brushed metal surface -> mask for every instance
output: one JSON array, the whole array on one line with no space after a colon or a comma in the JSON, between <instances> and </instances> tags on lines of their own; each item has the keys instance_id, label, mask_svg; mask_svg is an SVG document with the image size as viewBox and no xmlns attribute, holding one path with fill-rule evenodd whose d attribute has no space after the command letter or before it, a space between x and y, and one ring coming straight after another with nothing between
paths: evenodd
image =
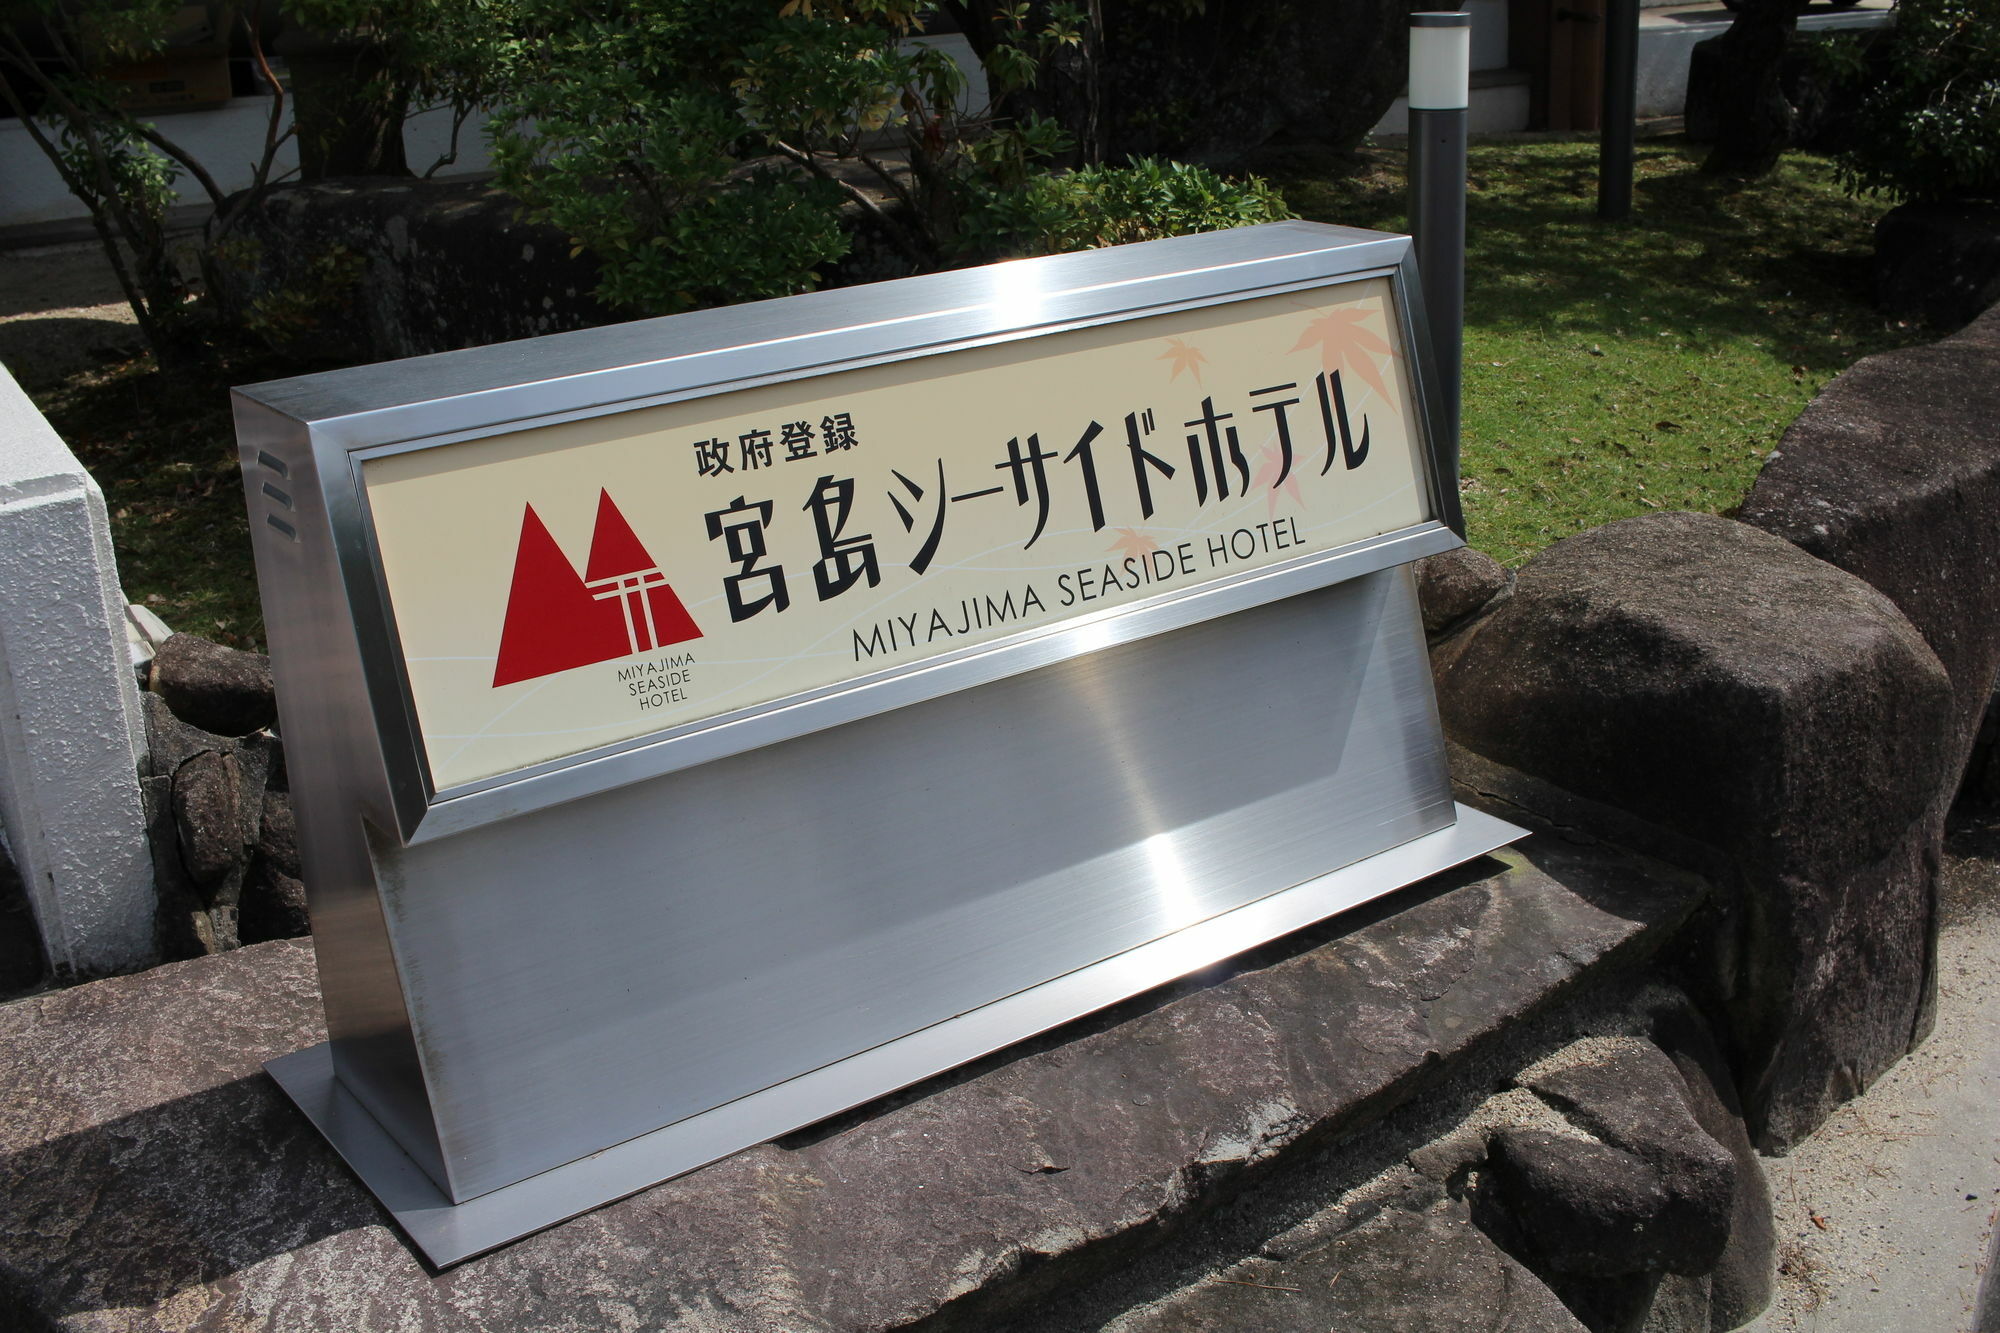
<instances>
[{"instance_id":1,"label":"brushed metal surface","mask_svg":"<svg viewBox=\"0 0 2000 1333\"><path fill-rule=\"evenodd\" d=\"M1452 825L1109 959L839 1062L455 1206L335 1080L324 1045L270 1062L268 1070L390 1211L399 1226L433 1265L453 1265L523 1236L902 1087L1180 976L1512 842L1523 830L1461 805Z\"/></svg>"},{"instance_id":2,"label":"brushed metal surface","mask_svg":"<svg viewBox=\"0 0 2000 1333\"><path fill-rule=\"evenodd\" d=\"M444 822L450 830L589 794L598 782L640 781L679 762L672 746L620 747L617 762L599 763L608 750L514 778L498 798L467 790L439 793L430 781L359 476L360 460L386 451L438 447L465 439L967 347L1381 275L1392 275L1423 440L1438 409L1428 340L1418 335L1409 238L1296 221L1036 259L647 321L250 386L235 393L302 427L266 447L282 467L311 469L329 523L348 617L356 628L367 724L380 759L344 775L392 815L382 826L413 840L436 806L470 795ZM757 731L801 733L850 715L855 701L829 697L767 708ZM1425 462L1432 516L1447 529L1461 529L1455 492L1432 457Z\"/></svg>"},{"instance_id":3,"label":"brushed metal surface","mask_svg":"<svg viewBox=\"0 0 2000 1333\"><path fill-rule=\"evenodd\" d=\"M430 1107L366 841L365 822L391 820L382 782L357 781L355 774L380 774L355 638L332 549L330 526L301 426L253 402L236 401L236 428L251 515L269 507L262 487L272 475L285 480L287 531L254 520L250 526L277 695L280 728L290 759L288 777L333 1060L355 1096L433 1173L444 1174Z\"/></svg>"},{"instance_id":4,"label":"brushed metal surface","mask_svg":"<svg viewBox=\"0 0 2000 1333\"><path fill-rule=\"evenodd\" d=\"M459 1202L979 1007L1448 825L1453 810L1411 573L1396 568L431 843L377 846L377 868L444 1157L446 1191Z\"/></svg>"}]
</instances>

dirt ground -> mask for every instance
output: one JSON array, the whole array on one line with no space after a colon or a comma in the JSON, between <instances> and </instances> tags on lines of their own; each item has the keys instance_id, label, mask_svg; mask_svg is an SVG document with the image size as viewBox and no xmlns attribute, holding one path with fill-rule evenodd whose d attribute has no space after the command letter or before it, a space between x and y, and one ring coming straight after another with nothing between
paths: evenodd
<instances>
[{"instance_id":1,"label":"dirt ground","mask_svg":"<svg viewBox=\"0 0 2000 1333\"><path fill-rule=\"evenodd\" d=\"M1926 1042L1789 1156L1765 1161L1775 1201L1780 1270L1778 1298L1751 1328L1766 1333L1876 1333L1883 1330L1961 1333L1977 1327L1982 1285L2000 1203L2000 1012L1990 998L2000 989L2000 818L1957 834L1945 865L1936 1026Z\"/></svg>"},{"instance_id":2,"label":"dirt ground","mask_svg":"<svg viewBox=\"0 0 2000 1333\"><path fill-rule=\"evenodd\" d=\"M92 240L57 245L0 251L0 362L24 385L40 382L80 367L120 358L144 346L136 319L99 244Z\"/></svg>"},{"instance_id":3,"label":"dirt ground","mask_svg":"<svg viewBox=\"0 0 2000 1333\"><path fill-rule=\"evenodd\" d=\"M126 353L144 344L137 324L99 247L92 243L0 252L0 360L23 385L45 380L74 367Z\"/></svg>"}]
</instances>

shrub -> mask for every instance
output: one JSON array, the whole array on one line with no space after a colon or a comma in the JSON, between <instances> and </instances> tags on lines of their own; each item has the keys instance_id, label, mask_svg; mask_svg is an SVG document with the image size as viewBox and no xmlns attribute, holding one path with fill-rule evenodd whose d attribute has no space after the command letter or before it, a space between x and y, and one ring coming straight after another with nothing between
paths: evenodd
<instances>
[{"instance_id":1,"label":"shrub","mask_svg":"<svg viewBox=\"0 0 2000 1333\"><path fill-rule=\"evenodd\" d=\"M1058 253L1286 219L1293 216L1278 193L1257 176L1234 182L1198 165L1141 158L1125 166L1090 166L1065 174L1039 176L1014 193L991 193L981 201L979 242L992 251L1019 254Z\"/></svg>"},{"instance_id":2,"label":"shrub","mask_svg":"<svg viewBox=\"0 0 2000 1333\"><path fill-rule=\"evenodd\" d=\"M963 78L944 52L903 40L931 9L923 0L587 0L513 0L518 27L501 62L508 72L493 135L501 184L525 202L532 217L562 228L602 264L601 299L643 312L657 313L810 289L852 243L842 210L860 210L914 272L1015 254L1064 251L1290 216L1262 182L1231 183L1202 168L1152 161L1052 175L1048 165L1068 144L1053 122L1030 112L1014 118L962 106ZM1078 42L1085 12L1075 5L990 5L983 60L990 89L1002 100L1028 86L1051 54Z\"/></svg>"},{"instance_id":3,"label":"shrub","mask_svg":"<svg viewBox=\"0 0 2000 1333\"><path fill-rule=\"evenodd\" d=\"M1017 185L1027 166L1061 144L1051 126L999 125L960 113L963 78L944 52L902 41L929 7L920 0L640 0L636 3L516 0L518 27L505 52L506 88L492 124L501 184L526 202L532 217L561 227L602 262L604 299L651 313L809 289L850 244L839 211L850 206L865 211L913 269L935 267L952 254L969 178ZM1032 76L1036 49L1063 36L1055 25L1029 34L1023 12L996 81ZM893 144L902 160L884 159Z\"/></svg>"},{"instance_id":4,"label":"shrub","mask_svg":"<svg viewBox=\"0 0 2000 1333\"><path fill-rule=\"evenodd\" d=\"M2000 198L2000 0L1903 0L1894 29L1874 54L1857 42L1833 46L1831 56L1862 105L1852 144L1836 159L1843 183L1854 193L1881 193L1899 201L1957 198Z\"/></svg>"}]
</instances>

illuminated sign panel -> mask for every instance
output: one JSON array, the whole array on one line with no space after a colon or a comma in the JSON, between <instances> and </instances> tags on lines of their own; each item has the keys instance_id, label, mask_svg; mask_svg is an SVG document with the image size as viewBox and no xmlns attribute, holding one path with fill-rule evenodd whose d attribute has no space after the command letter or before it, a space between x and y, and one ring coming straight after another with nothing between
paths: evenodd
<instances>
[{"instance_id":1,"label":"illuminated sign panel","mask_svg":"<svg viewBox=\"0 0 2000 1333\"><path fill-rule=\"evenodd\" d=\"M363 469L367 496L421 735L437 788L458 785L1158 596L1409 526L1430 516L1401 333L1386 277L1342 287L1281 295L980 347L373 459Z\"/></svg>"}]
</instances>

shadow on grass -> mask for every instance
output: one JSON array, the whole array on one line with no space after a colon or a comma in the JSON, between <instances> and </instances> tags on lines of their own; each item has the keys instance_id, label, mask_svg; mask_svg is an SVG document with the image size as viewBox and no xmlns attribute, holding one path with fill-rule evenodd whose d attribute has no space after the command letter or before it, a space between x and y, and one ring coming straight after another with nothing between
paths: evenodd
<instances>
[{"instance_id":1,"label":"shadow on grass","mask_svg":"<svg viewBox=\"0 0 2000 1333\"><path fill-rule=\"evenodd\" d=\"M1757 341L1813 372L1832 373L1876 346L1904 343L1869 306L1870 228L1880 206L1843 195L1826 161L1794 154L1770 177L1749 183L1700 173L1699 150L1676 138L1642 143L1638 150L1635 214L1624 222L1596 218L1597 145L1593 142L1479 144L1472 151L1468 204L1467 327L1495 334L1520 331L1602 338L1646 315L1656 327L1672 328L1693 349L1707 352L1740 340ZM1401 153L1393 150L1374 153L1369 170L1343 181L1280 175L1287 198L1303 217L1394 230L1406 228Z\"/></svg>"}]
</instances>

